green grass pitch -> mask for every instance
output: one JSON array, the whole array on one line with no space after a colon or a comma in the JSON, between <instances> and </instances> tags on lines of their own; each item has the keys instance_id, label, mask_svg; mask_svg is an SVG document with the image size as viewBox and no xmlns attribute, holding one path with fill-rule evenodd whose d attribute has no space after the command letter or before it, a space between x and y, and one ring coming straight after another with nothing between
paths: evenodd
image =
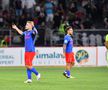
<instances>
[{"instance_id":1,"label":"green grass pitch","mask_svg":"<svg viewBox=\"0 0 108 90\"><path fill-rule=\"evenodd\" d=\"M37 81L35 75L32 75L33 79L33 82L30 84L25 84L23 83L26 78L26 69L23 67L0 67L0 90L108 90L108 68L106 67L75 67L71 70L72 74L72 75L76 77L75 79L69 79L65 78L62 74L64 70L64 68L62 67L36 67L38 71L42 74L42 77L40 81Z\"/></svg>"}]
</instances>

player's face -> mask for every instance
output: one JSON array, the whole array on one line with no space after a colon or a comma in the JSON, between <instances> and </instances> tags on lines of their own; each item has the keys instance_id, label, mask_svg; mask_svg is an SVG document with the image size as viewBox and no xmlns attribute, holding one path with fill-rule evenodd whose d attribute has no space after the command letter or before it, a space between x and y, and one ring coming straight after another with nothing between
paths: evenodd
<instances>
[{"instance_id":1,"label":"player's face","mask_svg":"<svg viewBox=\"0 0 108 90\"><path fill-rule=\"evenodd\" d=\"M27 21L25 28L25 29L30 30L32 29L32 27L31 23L28 23Z\"/></svg>"},{"instance_id":2,"label":"player's face","mask_svg":"<svg viewBox=\"0 0 108 90\"><path fill-rule=\"evenodd\" d=\"M71 27L68 31L68 34L73 35L73 29Z\"/></svg>"}]
</instances>

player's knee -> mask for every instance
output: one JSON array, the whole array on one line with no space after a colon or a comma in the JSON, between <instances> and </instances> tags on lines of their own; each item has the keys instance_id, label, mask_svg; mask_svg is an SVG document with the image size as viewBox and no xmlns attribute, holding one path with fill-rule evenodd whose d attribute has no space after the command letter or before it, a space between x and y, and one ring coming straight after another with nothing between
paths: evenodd
<instances>
[{"instance_id":1,"label":"player's knee","mask_svg":"<svg viewBox=\"0 0 108 90\"><path fill-rule=\"evenodd\" d=\"M28 66L26 65L25 66L28 70Z\"/></svg>"},{"instance_id":2,"label":"player's knee","mask_svg":"<svg viewBox=\"0 0 108 90\"><path fill-rule=\"evenodd\" d=\"M70 66L72 64L70 63L66 63L67 66Z\"/></svg>"},{"instance_id":3,"label":"player's knee","mask_svg":"<svg viewBox=\"0 0 108 90\"><path fill-rule=\"evenodd\" d=\"M73 66L76 64L73 62L70 64Z\"/></svg>"}]
</instances>

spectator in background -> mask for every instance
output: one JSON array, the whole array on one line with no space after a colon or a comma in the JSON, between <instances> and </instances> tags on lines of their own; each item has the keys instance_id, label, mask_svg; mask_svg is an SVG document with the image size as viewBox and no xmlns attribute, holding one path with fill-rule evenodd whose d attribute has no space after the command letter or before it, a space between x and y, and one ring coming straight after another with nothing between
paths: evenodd
<instances>
[{"instance_id":1,"label":"spectator in background","mask_svg":"<svg viewBox=\"0 0 108 90\"><path fill-rule=\"evenodd\" d=\"M14 35L12 41L14 44L20 44L22 41L20 36L18 35Z\"/></svg>"},{"instance_id":2,"label":"spectator in background","mask_svg":"<svg viewBox=\"0 0 108 90\"><path fill-rule=\"evenodd\" d=\"M63 17L65 13L61 4L56 7L56 8L59 13L60 13Z\"/></svg>"},{"instance_id":3,"label":"spectator in background","mask_svg":"<svg viewBox=\"0 0 108 90\"><path fill-rule=\"evenodd\" d=\"M108 29L108 17L105 17L104 20L105 28Z\"/></svg>"},{"instance_id":4,"label":"spectator in background","mask_svg":"<svg viewBox=\"0 0 108 90\"><path fill-rule=\"evenodd\" d=\"M7 47L7 42L6 44L5 40L1 40L0 47Z\"/></svg>"},{"instance_id":5,"label":"spectator in background","mask_svg":"<svg viewBox=\"0 0 108 90\"><path fill-rule=\"evenodd\" d=\"M87 5L90 0L82 0L82 6L85 7L83 6Z\"/></svg>"},{"instance_id":6,"label":"spectator in background","mask_svg":"<svg viewBox=\"0 0 108 90\"><path fill-rule=\"evenodd\" d=\"M34 17L34 7L36 4L35 0L22 0L22 7L25 8L26 8L28 15L29 13L31 17Z\"/></svg>"},{"instance_id":7,"label":"spectator in background","mask_svg":"<svg viewBox=\"0 0 108 90\"><path fill-rule=\"evenodd\" d=\"M89 46L89 38L88 38L86 33L82 33L82 39L81 37L82 41L82 45L85 46Z\"/></svg>"},{"instance_id":8,"label":"spectator in background","mask_svg":"<svg viewBox=\"0 0 108 90\"><path fill-rule=\"evenodd\" d=\"M54 28L58 29L60 25L62 17L59 12L56 12L54 15L54 23L53 28Z\"/></svg>"},{"instance_id":9,"label":"spectator in background","mask_svg":"<svg viewBox=\"0 0 108 90\"><path fill-rule=\"evenodd\" d=\"M9 27L9 24L11 20L10 17L11 16L8 10L6 9L5 9L2 14L3 15L4 25L5 27Z\"/></svg>"},{"instance_id":10,"label":"spectator in background","mask_svg":"<svg viewBox=\"0 0 108 90\"><path fill-rule=\"evenodd\" d=\"M2 0L0 0L0 10L2 10Z\"/></svg>"},{"instance_id":11,"label":"spectator in background","mask_svg":"<svg viewBox=\"0 0 108 90\"><path fill-rule=\"evenodd\" d=\"M8 46L9 46L9 44L11 41L11 37L6 35L4 38L4 39Z\"/></svg>"},{"instance_id":12,"label":"spectator in background","mask_svg":"<svg viewBox=\"0 0 108 90\"><path fill-rule=\"evenodd\" d=\"M53 12L54 8L54 7L50 0L46 0L45 7L46 18L46 22L53 22L54 14L54 10Z\"/></svg>"},{"instance_id":13,"label":"spectator in background","mask_svg":"<svg viewBox=\"0 0 108 90\"><path fill-rule=\"evenodd\" d=\"M2 0L2 5L3 10L8 9L9 9L9 1L11 0ZM0 0L0 1L1 1L1 0Z\"/></svg>"},{"instance_id":14,"label":"spectator in background","mask_svg":"<svg viewBox=\"0 0 108 90\"><path fill-rule=\"evenodd\" d=\"M64 36L66 27L70 25L69 24L68 21L65 20L63 21L62 22L60 25L58 33L63 36Z\"/></svg>"},{"instance_id":15,"label":"spectator in background","mask_svg":"<svg viewBox=\"0 0 108 90\"><path fill-rule=\"evenodd\" d=\"M106 17L108 17L108 0L105 0L103 4L103 9L102 7L103 14L104 19Z\"/></svg>"},{"instance_id":16,"label":"spectator in background","mask_svg":"<svg viewBox=\"0 0 108 90\"><path fill-rule=\"evenodd\" d=\"M35 12L36 16L40 16L39 15L41 12L41 4L39 3L38 2L35 6Z\"/></svg>"},{"instance_id":17,"label":"spectator in background","mask_svg":"<svg viewBox=\"0 0 108 90\"><path fill-rule=\"evenodd\" d=\"M83 29L91 29L93 25L93 22L87 17L85 21L82 22L81 27Z\"/></svg>"},{"instance_id":18,"label":"spectator in background","mask_svg":"<svg viewBox=\"0 0 108 90\"><path fill-rule=\"evenodd\" d=\"M96 46L96 38L94 34L90 34L89 36L90 46Z\"/></svg>"},{"instance_id":19,"label":"spectator in background","mask_svg":"<svg viewBox=\"0 0 108 90\"><path fill-rule=\"evenodd\" d=\"M16 16L18 16L18 17L22 15L22 1L20 0L15 0L15 4L14 2L15 6L14 5L15 8Z\"/></svg>"},{"instance_id":20,"label":"spectator in background","mask_svg":"<svg viewBox=\"0 0 108 90\"><path fill-rule=\"evenodd\" d=\"M33 20L33 19L29 13L25 14L21 14L23 15L19 18L18 24L20 27L21 28L26 25L26 22L32 20Z\"/></svg>"},{"instance_id":21,"label":"spectator in background","mask_svg":"<svg viewBox=\"0 0 108 90\"><path fill-rule=\"evenodd\" d=\"M70 6L68 8L70 12L71 10L71 13L76 13L78 11L77 6L75 2L72 2Z\"/></svg>"},{"instance_id":22,"label":"spectator in background","mask_svg":"<svg viewBox=\"0 0 108 90\"><path fill-rule=\"evenodd\" d=\"M82 4L83 8L87 11L86 12L87 17L91 18L92 16L92 10L91 5L92 7L90 0L83 0L83 4L82 2L83 6Z\"/></svg>"},{"instance_id":23,"label":"spectator in background","mask_svg":"<svg viewBox=\"0 0 108 90\"><path fill-rule=\"evenodd\" d=\"M77 29L81 29L81 19L76 17L73 21L72 25L73 27L73 28Z\"/></svg>"},{"instance_id":24,"label":"spectator in background","mask_svg":"<svg viewBox=\"0 0 108 90\"><path fill-rule=\"evenodd\" d=\"M35 0L22 0L22 5L23 9L24 7L28 7L26 8L29 9L33 8L34 4L35 6L36 4Z\"/></svg>"},{"instance_id":25,"label":"spectator in background","mask_svg":"<svg viewBox=\"0 0 108 90\"><path fill-rule=\"evenodd\" d=\"M32 18L31 16L28 12L26 15L26 21L28 21L33 20L33 16Z\"/></svg>"},{"instance_id":26,"label":"spectator in background","mask_svg":"<svg viewBox=\"0 0 108 90\"><path fill-rule=\"evenodd\" d=\"M42 11L39 15L38 20L38 24L42 27L46 26L45 25L45 15Z\"/></svg>"},{"instance_id":27,"label":"spectator in background","mask_svg":"<svg viewBox=\"0 0 108 90\"><path fill-rule=\"evenodd\" d=\"M0 12L0 27L3 27L4 26L4 22L2 12Z\"/></svg>"},{"instance_id":28,"label":"spectator in background","mask_svg":"<svg viewBox=\"0 0 108 90\"><path fill-rule=\"evenodd\" d=\"M2 41L1 39L1 45L0 43L1 47L7 47L8 46L10 41L11 41L11 38L10 37L6 35L6 37L5 35Z\"/></svg>"},{"instance_id":29,"label":"spectator in background","mask_svg":"<svg viewBox=\"0 0 108 90\"><path fill-rule=\"evenodd\" d=\"M66 0L58 0L58 5L59 7L60 5L65 12L67 8L66 5Z\"/></svg>"},{"instance_id":30,"label":"spectator in background","mask_svg":"<svg viewBox=\"0 0 108 90\"><path fill-rule=\"evenodd\" d=\"M79 45L78 40L80 40L79 35L79 33L77 32L74 33L74 39L73 37L74 41L74 45L77 46Z\"/></svg>"},{"instance_id":31,"label":"spectator in background","mask_svg":"<svg viewBox=\"0 0 108 90\"><path fill-rule=\"evenodd\" d=\"M44 7L45 12L46 16L46 23L45 36L45 45L51 45L51 41L52 31L53 24L54 12L54 6L50 0L46 0Z\"/></svg>"},{"instance_id":32,"label":"spectator in background","mask_svg":"<svg viewBox=\"0 0 108 90\"><path fill-rule=\"evenodd\" d=\"M86 13L84 9L82 8L83 9L79 10L75 13L76 17L83 20L85 17Z\"/></svg>"},{"instance_id":33,"label":"spectator in background","mask_svg":"<svg viewBox=\"0 0 108 90\"><path fill-rule=\"evenodd\" d=\"M97 34L96 37L96 45L98 46L102 46L102 36L99 34Z\"/></svg>"},{"instance_id":34,"label":"spectator in background","mask_svg":"<svg viewBox=\"0 0 108 90\"><path fill-rule=\"evenodd\" d=\"M19 24L21 27L25 26L25 25L27 21L27 16L24 14L23 13L19 20Z\"/></svg>"}]
</instances>

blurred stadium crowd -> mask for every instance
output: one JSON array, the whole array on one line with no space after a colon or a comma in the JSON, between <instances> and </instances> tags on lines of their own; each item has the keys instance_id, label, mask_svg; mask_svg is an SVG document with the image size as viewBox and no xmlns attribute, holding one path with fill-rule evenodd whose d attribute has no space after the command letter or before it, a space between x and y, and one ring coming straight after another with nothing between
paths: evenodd
<instances>
[{"instance_id":1,"label":"blurred stadium crowd","mask_svg":"<svg viewBox=\"0 0 108 90\"><path fill-rule=\"evenodd\" d=\"M73 27L74 30L79 30L89 29L93 30L98 29L108 29L108 0L0 0L0 30L9 29L11 29L11 24L14 23L18 25L23 31L24 29L24 27L27 20L33 20L39 32L38 45L54 45L58 43L61 44L63 41L63 37L65 33L64 31L65 27L69 25ZM76 33L75 36L75 45L91 46L102 45L103 37L100 33L96 34L92 32L93 33L85 32L81 33L83 34ZM16 44L23 42L21 38L16 34L18 33L12 33L11 31L11 39L13 43L18 43ZM8 44L10 41L10 40L8 36L6 36L4 35L8 32L3 32L0 35L3 39L6 38ZM95 39L97 38L98 40ZM91 43L92 41L92 45Z\"/></svg>"}]
</instances>

